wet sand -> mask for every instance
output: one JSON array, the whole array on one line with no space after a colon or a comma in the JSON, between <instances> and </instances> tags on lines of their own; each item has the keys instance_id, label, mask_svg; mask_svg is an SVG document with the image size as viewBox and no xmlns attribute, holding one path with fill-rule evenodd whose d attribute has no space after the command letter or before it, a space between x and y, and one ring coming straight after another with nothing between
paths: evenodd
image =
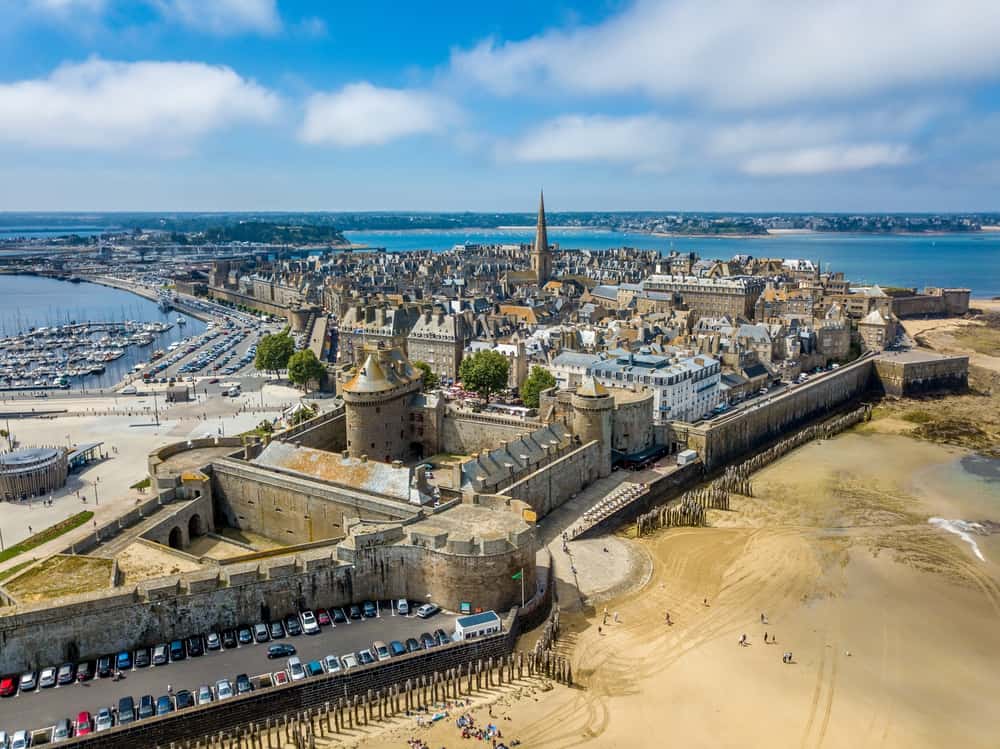
<instances>
[{"instance_id":1,"label":"wet sand","mask_svg":"<svg viewBox=\"0 0 1000 749\"><path fill-rule=\"evenodd\" d=\"M1000 521L1000 482L961 471L964 451L889 434L852 432L801 448L754 476L754 498L738 498L731 512L712 511L711 528L670 530L635 542L653 559L653 575L644 587L606 603L621 616L598 632L604 605L565 617L570 630L558 646L571 655L577 688L554 687L497 709L506 738L518 737L525 747L846 747L996 747L1000 720L994 697L1000 693L1000 535L975 537L987 561L978 561L967 542L928 523L929 517ZM364 746L405 746L404 736L419 736L435 748L464 745L450 720L429 729L417 729L366 739ZM764 631L777 636L777 644L763 644ZM792 651L794 664L782 663L783 652ZM746 648L737 643L743 633L750 639ZM663 623L666 610L675 624Z\"/></svg>"}]
</instances>

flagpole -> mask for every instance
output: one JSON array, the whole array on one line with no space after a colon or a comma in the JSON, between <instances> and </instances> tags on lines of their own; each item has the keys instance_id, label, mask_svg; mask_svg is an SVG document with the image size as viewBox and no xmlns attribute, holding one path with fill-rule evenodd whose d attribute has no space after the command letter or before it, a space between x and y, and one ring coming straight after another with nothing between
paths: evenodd
<instances>
[{"instance_id":1,"label":"flagpole","mask_svg":"<svg viewBox=\"0 0 1000 749\"><path fill-rule=\"evenodd\" d=\"M523 566L520 572L521 594L521 602L522 602L521 606L522 610L525 606L524 578L523 573Z\"/></svg>"}]
</instances>

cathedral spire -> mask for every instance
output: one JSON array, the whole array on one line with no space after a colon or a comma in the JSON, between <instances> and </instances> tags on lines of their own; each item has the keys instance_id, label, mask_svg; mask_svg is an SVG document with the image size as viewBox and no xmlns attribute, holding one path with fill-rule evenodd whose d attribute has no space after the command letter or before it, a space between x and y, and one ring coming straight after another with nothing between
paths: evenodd
<instances>
[{"instance_id":1,"label":"cathedral spire","mask_svg":"<svg viewBox=\"0 0 1000 749\"><path fill-rule=\"evenodd\" d=\"M544 203L544 193L540 190L540 198L537 221L535 241L533 250L537 253L542 252L547 252L549 247L547 236L547 232Z\"/></svg>"}]
</instances>

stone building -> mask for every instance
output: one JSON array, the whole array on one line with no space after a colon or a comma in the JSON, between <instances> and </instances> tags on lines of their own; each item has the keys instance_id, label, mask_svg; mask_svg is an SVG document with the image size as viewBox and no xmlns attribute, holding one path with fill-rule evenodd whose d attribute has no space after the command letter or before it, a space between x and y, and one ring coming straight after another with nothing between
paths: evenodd
<instances>
[{"instance_id":1,"label":"stone building","mask_svg":"<svg viewBox=\"0 0 1000 749\"><path fill-rule=\"evenodd\" d=\"M388 462L409 456L411 439L409 411L411 399L421 391L422 381L420 372L414 368L398 348L385 348L369 345L364 351L366 357L364 363L348 381L341 385L341 394L345 401L347 453L354 458L368 457Z\"/></svg>"},{"instance_id":2,"label":"stone building","mask_svg":"<svg viewBox=\"0 0 1000 749\"><path fill-rule=\"evenodd\" d=\"M540 288L550 280L552 272L552 259L548 240L544 204L544 196L541 192L536 227L536 233L531 254L531 267L535 281Z\"/></svg>"},{"instance_id":3,"label":"stone building","mask_svg":"<svg viewBox=\"0 0 1000 749\"><path fill-rule=\"evenodd\" d=\"M598 476L603 478L611 474L611 448L613 429L613 415L615 400L606 387L597 382L593 376L585 378L573 394L571 402L574 410L574 433L583 444L596 440L601 447L599 458Z\"/></svg>"},{"instance_id":4,"label":"stone building","mask_svg":"<svg viewBox=\"0 0 1000 749\"><path fill-rule=\"evenodd\" d=\"M858 322L857 327L863 346L870 351L880 352L892 344L897 334L898 326L893 315L886 316L878 309L873 309L868 315Z\"/></svg>"},{"instance_id":5,"label":"stone building","mask_svg":"<svg viewBox=\"0 0 1000 749\"><path fill-rule=\"evenodd\" d=\"M426 310L421 313L407 337L407 356L412 361L422 361L428 364L433 372L444 380L452 381L456 380L465 347L471 337L469 328L463 315L436 310Z\"/></svg>"},{"instance_id":6,"label":"stone building","mask_svg":"<svg viewBox=\"0 0 1000 749\"><path fill-rule=\"evenodd\" d=\"M677 296L696 319L701 316L716 317L726 316L753 319L757 299L763 290L765 282L762 278L749 276L720 278L707 278L691 276L650 275L642 285L646 291L667 292Z\"/></svg>"},{"instance_id":7,"label":"stone building","mask_svg":"<svg viewBox=\"0 0 1000 749\"><path fill-rule=\"evenodd\" d=\"M342 361L360 363L365 355L363 351L366 343L378 344L388 348L398 348L405 354L407 350L407 338L419 315L419 311L415 305L409 304L396 307L390 307L386 305L367 305L358 303L348 307L340 321L338 359Z\"/></svg>"}]
</instances>

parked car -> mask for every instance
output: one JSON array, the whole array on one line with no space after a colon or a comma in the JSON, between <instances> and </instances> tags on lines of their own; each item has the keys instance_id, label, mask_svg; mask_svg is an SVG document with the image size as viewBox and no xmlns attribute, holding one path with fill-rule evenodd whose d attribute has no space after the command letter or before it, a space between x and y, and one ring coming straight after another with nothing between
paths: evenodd
<instances>
[{"instance_id":1,"label":"parked car","mask_svg":"<svg viewBox=\"0 0 1000 749\"><path fill-rule=\"evenodd\" d=\"M332 674L340 672L342 667L338 657L331 655L326 655L323 660L323 664L328 674Z\"/></svg>"},{"instance_id":2,"label":"parked car","mask_svg":"<svg viewBox=\"0 0 1000 749\"><path fill-rule=\"evenodd\" d=\"M242 627L237 630L237 642L241 645L246 645L254 642L253 631L248 627ZM264 631L266 635L266 627Z\"/></svg>"},{"instance_id":3,"label":"parked car","mask_svg":"<svg viewBox=\"0 0 1000 749\"><path fill-rule=\"evenodd\" d=\"M407 615L410 613L410 609L409 602L405 599L398 599L396 606L397 612L401 615Z\"/></svg>"},{"instance_id":4,"label":"parked car","mask_svg":"<svg viewBox=\"0 0 1000 749\"><path fill-rule=\"evenodd\" d=\"M37 686L37 674L33 671L28 671L21 675L19 682L19 689L21 693L34 690Z\"/></svg>"},{"instance_id":5,"label":"parked car","mask_svg":"<svg viewBox=\"0 0 1000 749\"><path fill-rule=\"evenodd\" d=\"M361 608L355 604L352 604L349 608L349 615L351 619L360 619L362 616Z\"/></svg>"},{"instance_id":6,"label":"parked car","mask_svg":"<svg viewBox=\"0 0 1000 749\"><path fill-rule=\"evenodd\" d=\"M371 650L379 661L389 660L391 656L388 646L382 641L374 641Z\"/></svg>"},{"instance_id":7,"label":"parked car","mask_svg":"<svg viewBox=\"0 0 1000 749\"><path fill-rule=\"evenodd\" d=\"M62 685L70 684L74 681L76 674L76 665L72 663L65 663L59 667L57 675L57 684Z\"/></svg>"},{"instance_id":8,"label":"parked car","mask_svg":"<svg viewBox=\"0 0 1000 749\"><path fill-rule=\"evenodd\" d=\"M18 681L16 677L12 676L4 676L0 681L0 696L5 697L13 696L17 693Z\"/></svg>"},{"instance_id":9,"label":"parked car","mask_svg":"<svg viewBox=\"0 0 1000 749\"><path fill-rule=\"evenodd\" d=\"M332 621L329 612L325 609L317 609L315 613L316 618L317 622L320 626L327 626L331 625Z\"/></svg>"},{"instance_id":10,"label":"parked car","mask_svg":"<svg viewBox=\"0 0 1000 749\"><path fill-rule=\"evenodd\" d=\"M390 641L389 648L392 656L398 656L406 654L407 650L405 645L401 642L397 640Z\"/></svg>"},{"instance_id":11,"label":"parked car","mask_svg":"<svg viewBox=\"0 0 1000 749\"><path fill-rule=\"evenodd\" d=\"M151 717L155 714L155 703L153 697L147 694L140 697L140 701L138 711L138 719L145 719Z\"/></svg>"},{"instance_id":12,"label":"parked car","mask_svg":"<svg viewBox=\"0 0 1000 749\"><path fill-rule=\"evenodd\" d=\"M358 661L357 656L353 653L348 653L341 657L341 662L345 671L348 671L358 666Z\"/></svg>"},{"instance_id":13,"label":"parked car","mask_svg":"<svg viewBox=\"0 0 1000 749\"><path fill-rule=\"evenodd\" d=\"M93 676L94 672L90 661L85 661L78 664L77 669L76 678L78 682L85 682L90 680Z\"/></svg>"},{"instance_id":14,"label":"parked car","mask_svg":"<svg viewBox=\"0 0 1000 749\"><path fill-rule=\"evenodd\" d=\"M221 649L222 645L222 640L217 632L210 632L206 637L205 642L205 646L207 650L213 651Z\"/></svg>"},{"instance_id":15,"label":"parked car","mask_svg":"<svg viewBox=\"0 0 1000 749\"><path fill-rule=\"evenodd\" d=\"M436 614L440 611L440 607L432 603L428 603L420 606L417 610L417 616L424 619L429 618Z\"/></svg>"},{"instance_id":16,"label":"parked car","mask_svg":"<svg viewBox=\"0 0 1000 749\"><path fill-rule=\"evenodd\" d=\"M57 670L55 667L47 667L42 669L39 676L39 684L40 688L48 688L56 686ZM2 694L2 682L0 682L0 694Z\"/></svg>"},{"instance_id":17,"label":"parked car","mask_svg":"<svg viewBox=\"0 0 1000 749\"><path fill-rule=\"evenodd\" d=\"M135 668L145 668L149 666L151 661L150 656L150 652L148 648L140 648L135 651L134 656L134 664Z\"/></svg>"},{"instance_id":18,"label":"parked car","mask_svg":"<svg viewBox=\"0 0 1000 749\"><path fill-rule=\"evenodd\" d=\"M186 642L187 648L187 654L191 657L201 657L204 653L204 644L201 635L195 635L187 638Z\"/></svg>"},{"instance_id":19,"label":"parked car","mask_svg":"<svg viewBox=\"0 0 1000 749\"><path fill-rule=\"evenodd\" d=\"M174 697L176 709L180 710L194 706L195 702L194 697L190 691L185 689L175 692Z\"/></svg>"},{"instance_id":20,"label":"parked car","mask_svg":"<svg viewBox=\"0 0 1000 749\"><path fill-rule=\"evenodd\" d=\"M302 630L307 634L317 634L320 632L320 628L315 616L312 611L306 610L301 613L301 622Z\"/></svg>"},{"instance_id":21,"label":"parked car","mask_svg":"<svg viewBox=\"0 0 1000 749\"><path fill-rule=\"evenodd\" d=\"M420 650L421 646L419 642L416 638L410 637L405 642L407 652L416 652Z\"/></svg>"},{"instance_id":22,"label":"parked car","mask_svg":"<svg viewBox=\"0 0 1000 749\"><path fill-rule=\"evenodd\" d=\"M132 669L132 658L131 653L127 651L119 652L116 658L116 669L119 671L127 671Z\"/></svg>"},{"instance_id":23,"label":"parked car","mask_svg":"<svg viewBox=\"0 0 1000 749\"><path fill-rule=\"evenodd\" d=\"M297 681L305 679L307 674L300 660L297 656L289 657L286 666L286 667L292 681Z\"/></svg>"},{"instance_id":24,"label":"parked car","mask_svg":"<svg viewBox=\"0 0 1000 749\"><path fill-rule=\"evenodd\" d=\"M238 640L236 630L227 629L222 632L221 639L221 644L224 649L231 649L237 647Z\"/></svg>"},{"instance_id":25,"label":"parked car","mask_svg":"<svg viewBox=\"0 0 1000 749\"><path fill-rule=\"evenodd\" d=\"M118 703L118 721L119 725L125 725L134 721L136 717L134 699L130 696L125 696L120 699Z\"/></svg>"},{"instance_id":26,"label":"parked car","mask_svg":"<svg viewBox=\"0 0 1000 749\"><path fill-rule=\"evenodd\" d=\"M288 615L285 619L284 624L285 630L289 636L298 636L302 634L303 630L298 617L295 615Z\"/></svg>"},{"instance_id":27,"label":"parked car","mask_svg":"<svg viewBox=\"0 0 1000 749\"><path fill-rule=\"evenodd\" d=\"M14 732L9 749L27 749L30 745L31 741L29 732L25 730L19 730Z\"/></svg>"},{"instance_id":28,"label":"parked car","mask_svg":"<svg viewBox=\"0 0 1000 749\"><path fill-rule=\"evenodd\" d=\"M434 631L434 635L437 641L438 645L443 645L450 644L452 641L451 635L450 637L444 629L439 628Z\"/></svg>"},{"instance_id":29,"label":"parked car","mask_svg":"<svg viewBox=\"0 0 1000 749\"><path fill-rule=\"evenodd\" d=\"M264 623L256 623L253 628L253 635L257 643L262 643L270 640L269 626Z\"/></svg>"},{"instance_id":30,"label":"parked car","mask_svg":"<svg viewBox=\"0 0 1000 749\"><path fill-rule=\"evenodd\" d=\"M100 678L106 678L112 675L112 658L109 654L98 658L96 664L96 675Z\"/></svg>"},{"instance_id":31,"label":"parked car","mask_svg":"<svg viewBox=\"0 0 1000 749\"><path fill-rule=\"evenodd\" d=\"M174 711L174 705L169 695L161 695L156 702L156 715L160 716L168 714Z\"/></svg>"},{"instance_id":32,"label":"parked car","mask_svg":"<svg viewBox=\"0 0 1000 749\"><path fill-rule=\"evenodd\" d=\"M185 659L186 655L183 640L175 640L170 643L169 650L170 662L177 662Z\"/></svg>"},{"instance_id":33,"label":"parked car","mask_svg":"<svg viewBox=\"0 0 1000 749\"><path fill-rule=\"evenodd\" d=\"M210 704L215 698L211 689L208 685L203 685L198 688L196 695L196 701L198 705Z\"/></svg>"},{"instance_id":34,"label":"parked car","mask_svg":"<svg viewBox=\"0 0 1000 749\"><path fill-rule=\"evenodd\" d=\"M105 707L99 709L95 719L95 730L100 731L107 730L113 727L114 721L112 713L110 708Z\"/></svg>"},{"instance_id":35,"label":"parked car","mask_svg":"<svg viewBox=\"0 0 1000 749\"><path fill-rule=\"evenodd\" d=\"M238 695L248 693L253 691L253 686L246 673L237 675L235 682L236 692Z\"/></svg>"},{"instance_id":36,"label":"parked car","mask_svg":"<svg viewBox=\"0 0 1000 749\"><path fill-rule=\"evenodd\" d=\"M216 682L215 693L216 691L216 698L221 701L233 697L234 693L231 682L227 679L221 679Z\"/></svg>"},{"instance_id":37,"label":"parked car","mask_svg":"<svg viewBox=\"0 0 1000 749\"><path fill-rule=\"evenodd\" d=\"M57 721L52 734L52 743L63 742L73 737L73 729L71 721L67 717ZM6 749L6 739L4 736L4 742L0 745Z\"/></svg>"},{"instance_id":38,"label":"parked car","mask_svg":"<svg viewBox=\"0 0 1000 749\"><path fill-rule=\"evenodd\" d=\"M82 711L78 713L75 725L75 735L80 736L87 735L91 733L93 729L91 714L87 711Z\"/></svg>"},{"instance_id":39,"label":"parked car","mask_svg":"<svg viewBox=\"0 0 1000 749\"><path fill-rule=\"evenodd\" d=\"M165 665L168 661L168 646L165 644L159 644L154 647L153 651L152 662L154 666Z\"/></svg>"},{"instance_id":40,"label":"parked car","mask_svg":"<svg viewBox=\"0 0 1000 749\"><path fill-rule=\"evenodd\" d=\"M367 648L359 651L358 654L358 660L361 665L368 665L375 662L375 657L371 651Z\"/></svg>"},{"instance_id":41,"label":"parked car","mask_svg":"<svg viewBox=\"0 0 1000 749\"><path fill-rule=\"evenodd\" d=\"M437 641L430 633L425 632L421 634L420 639L421 644L424 649L429 649L433 648L437 646Z\"/></svg>"},{"instance_id":42,"label":"parked car","mask_svg":"<svg viewBox=\"0 0 1000 749\"><path fill-rule=\"evenodd\" d=\"M342 608L336 608L331 610L333 622L336 624L347 623L347 616Z\"/></svg>"},{"instance_id":43,"label":"parked car","mask_svg":"<svg viewBox=\"0 0 1000 749\"><path fill-rule=\"evenodd\" d=\"M283 643L280 643L269 646L268 651L268 658L272 659L291 656L295 655L296 651L293 645Z\"/></svg>"},{"instance_id":44,"label":"parked car","mask_svg":"<svg viewBox=\"0 0 1000 749\"><path fill-rule=\"evenodd\" d=\"M281 621L271 621L269 625L269 635L272 640L283 638L285 635L285 631Z\"/></svg>"},{"instance_id":45,"label":"parked car","mask_svg":"<svg viewBox=\"0 0 1000 749\"><path fill-rule=\"evenodd\" d=\"M362 606L363 614L365 618L371 618L376 616L377 612L377 608L376 604L372 601L365 601Z\"/></svg>"}]
</instances>

